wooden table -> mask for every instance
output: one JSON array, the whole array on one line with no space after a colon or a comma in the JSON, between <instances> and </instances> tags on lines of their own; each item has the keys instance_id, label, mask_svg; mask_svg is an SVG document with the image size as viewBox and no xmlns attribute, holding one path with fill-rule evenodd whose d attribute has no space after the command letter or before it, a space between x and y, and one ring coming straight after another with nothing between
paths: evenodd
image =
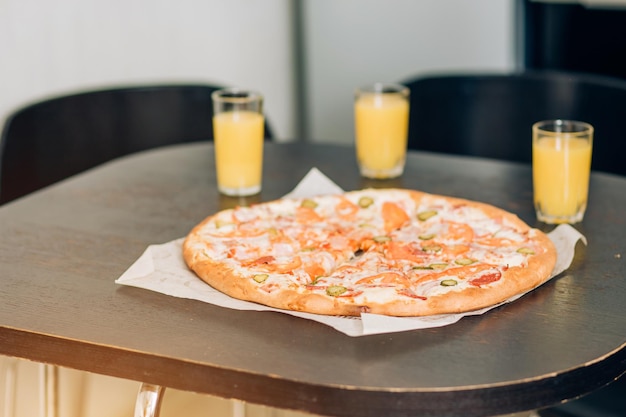
<instances>
[{"instance_id":1,"label":"wooden table","mask_svg":"<svg viewBox=\"0 0 626 417\"><path fill-rule=\"evenodd\" d=\"M532 207L531 171L529 166L475 159L411 152L403 178L373 183L358 176L353 148L327 145L267 144L262 195L241 200L219 196L216 190L212 146L206 143L160 149L120 159L0 208L0 353L82 370L250 402L332 416L485 416L534 409L585 394L614 380L626 370L626 178L596 173L592 175L589 208L584 222L576 227L588 238L588 247L579 243L572 267L565 273L517 301L481 316L466 318L453 325L435 329L353 338L320 324L279 313L236 311L113 283L150 244L166 242L184 236L191 227L213 211L242 203L274 199L290 191L311 167L316 166L347 190L370 186L406 187L489 202L516 213L531 225L537 225Z\"/></svg>"}]
</instances>

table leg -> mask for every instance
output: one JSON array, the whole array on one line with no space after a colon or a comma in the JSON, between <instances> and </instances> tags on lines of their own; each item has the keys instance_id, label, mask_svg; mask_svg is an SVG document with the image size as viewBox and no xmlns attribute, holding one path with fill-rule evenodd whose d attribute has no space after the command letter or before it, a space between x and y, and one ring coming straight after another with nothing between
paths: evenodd
<instances>
[{"instance_id":1,"label":"table leg","mask_svg":"<svg viewBox=\"0 0 626 417\"><path fill-rule=\"evenodd\" d=\"M144 383L142 383L136 400L134 413L134 417L158 417L159 415L162 398L165 388L160 386Z\"/></svg>"},{"instance_id":2,"label":"table leg","mask_svg":"<svg viewBox=\"0 0 626 417\"><path fill-rule=\"evenodd\" d=\"M57 366L46 364L40 364L40 415L43 417L58 417L58 377L59 371Z\"/></svg>"}]
</instances>

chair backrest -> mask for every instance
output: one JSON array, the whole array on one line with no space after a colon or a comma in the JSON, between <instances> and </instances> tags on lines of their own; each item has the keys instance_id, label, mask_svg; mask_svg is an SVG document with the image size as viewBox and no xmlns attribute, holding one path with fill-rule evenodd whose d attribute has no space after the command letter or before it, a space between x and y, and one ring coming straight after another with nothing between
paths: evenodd
<instances>
[{"instance_id":1,"label":"chair backrest","mask_svg":"<svg viewBox=\"0 0 626 417\"><path fill-rule=\"evenodd\" d=\"M222 87L211 85L152 85L91 91L54 98L21 108L7 118L0 140L0 204L4 203L115 158L147 149L178 143L213 140L211 93ZM266 139L273 136L266 122Z\"/></svg>"},{"instance_id":2,"label":"chair backrest","mask_svg":"<svg viewBox=\"0 0 626 417\"><path fill-rule=\"evenodd\" d=\"M531 127L534 122L549 119L570 119L588 122L595 127L592 169L625 175L626 133L624 122L626 118L626 80L580 74L532 71L513 74L459 75L447 75L415 78L402 83L411 89L409 137L408 148L438 152L478 156L524 162L532 161L532 139Z\"/></svg>"}]
</instances>

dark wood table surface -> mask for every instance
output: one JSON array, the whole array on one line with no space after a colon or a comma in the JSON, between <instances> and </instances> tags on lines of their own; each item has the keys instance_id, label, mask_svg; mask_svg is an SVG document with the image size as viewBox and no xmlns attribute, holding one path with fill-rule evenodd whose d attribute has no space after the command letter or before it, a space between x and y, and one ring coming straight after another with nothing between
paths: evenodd
<instances>
[{"instance_id":1,"label":"dark wood table surface","mask_svg":"<svg viewBox=\"0 0 626 417\"><path fill-rule=\"evenodd\" d=\"M56 365L277 407L331 416L487 416L539 408L588 393L618 378L626 369L626 178L598 173L592 175L589 207L584 222L575 226L588 238L588 247L579 242L572 268L516 302L443 328L352 338L324 325L280 313L235 311L192 300L180 299L141 289L122 286L113 283L151 243L163 243L183 236L207 214L235 205L275 199L290 191L311 167L317 167L347 190L369 187L403 187L484 201L514 212L530 224L550 231L534 219L530 166L525 165L424 153L409 153L405 174L397 180L369 181L359 177L352 147L295 143L266 145L263 190L259 196L243 199L222 197L216 192L212 145L204 144L184 145L160 149L122 158L0 208L0 353Z\"/></svg>"}]
</instances>

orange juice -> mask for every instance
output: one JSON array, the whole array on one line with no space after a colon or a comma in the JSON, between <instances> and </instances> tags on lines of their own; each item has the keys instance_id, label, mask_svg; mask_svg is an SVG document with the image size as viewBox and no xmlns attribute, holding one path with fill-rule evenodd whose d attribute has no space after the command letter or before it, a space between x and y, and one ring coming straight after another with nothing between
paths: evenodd
<instances>
[{"instance_id":1,"label":"orange juice","mask_svg":"<svg viewBox=\"0 0 626 417\"><path fill-rule=\"evenodd\" d=\"M360 94L355 103L355 128L357 159L363 175L368 177L379 178L386 178L400 175L403 171L406 154L408 126L409 103L406 97L399 93L377 93L373 92Z\"/></svg>"},{"instance_id":2,"label":"orange juice","mask_svg":"<svg viewBox=\"0 0 626 417\"><path fill-rule=\"evenodd\" d=\"M228 195L240 195L253 194L260 191L261 186L263 151L264 123L263 115L257 112L249 111L228 111L214 115L213 120L217 181L219 190Z\"/></svg>"},{"instance_id":3,"label":"orange juice","mask_svg":"<svg viewBox=\"0 0 626 417\"><path fill-rule=\"evenodd\" d=\"M553 223L576 222L582 220L587 203L588 190L592 150L592 143L590 138L578 138L564 133L559 135L538 137L533 142L533 167L534 201L540 220Z\"/></svg>"}]
</instances>

